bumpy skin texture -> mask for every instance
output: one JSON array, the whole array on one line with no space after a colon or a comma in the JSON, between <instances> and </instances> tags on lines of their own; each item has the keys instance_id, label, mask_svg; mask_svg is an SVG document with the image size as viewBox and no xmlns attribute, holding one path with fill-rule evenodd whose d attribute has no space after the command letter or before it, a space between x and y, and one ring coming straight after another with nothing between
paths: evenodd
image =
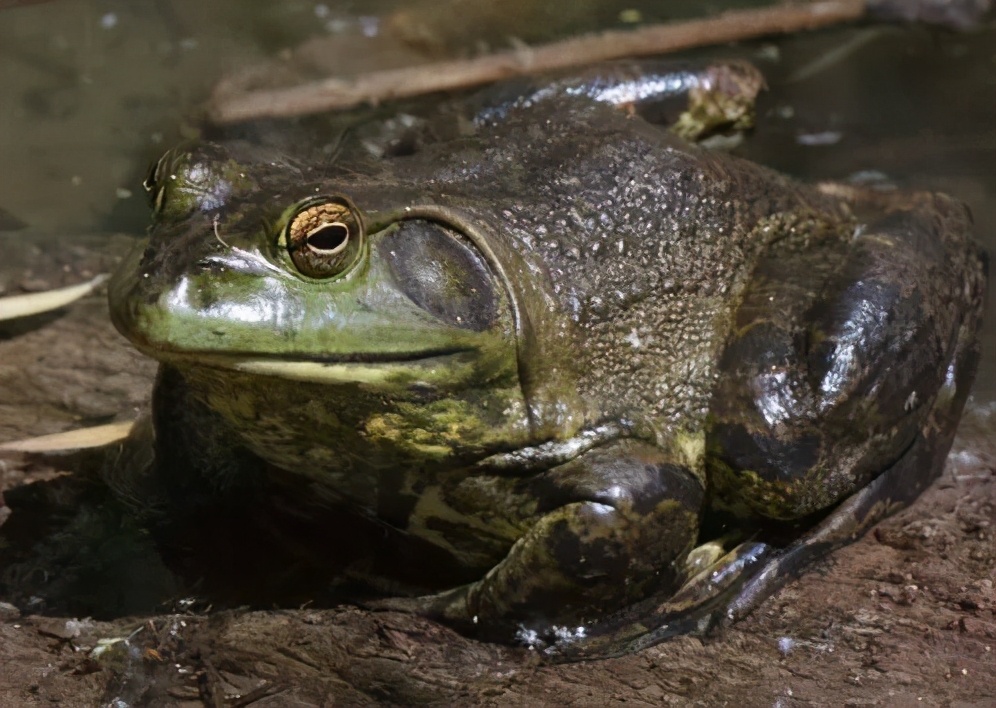
<instances>
[{"instance_id":1,"label":"bumpy skin texture","mask_svg":"<svg viewBox=\"0 0 996 708\"><path fill-rule=\"evenodd\" d=\"M986 268L965 207L942 195L872 195L801 185L765 168L691 145L567 80L482 111L474 129L422 140L412 154L362 160L348 144L337 162L316 167L237 145L206 145L166 156L150 183L158 213L147 247L122 269L111 288L112 310L118 329L164 365L155 397L156 462L137 472L111 471L117 488L166 514L146 513L158 528L177 525L177 507L210 515L218 499L279 507L317 527L344 513L391 539L373 552L423 554L434 569L408 586L418 592L466 582L438 595L393 603L508 638L516 625L580 624L648 596L678 594L655 620L610 622L612 640L594 647L608 654L634 647L633 637L663 638L657 627L696 628L703 613L748 609L812 557L855 536L939 472L974 373ZM365 233L355 266L333 279L309 277L289 257L281 226L324 195L350 205ZM765 541L815 527L762 567L766 546L740 546L724 559L689 562L692 546L710 541L711 527L722 526L726 547L763 531ZM351 575L381 575L374 559L353 559ZM750 584L745 566L763 570Z\"/></svg>"}]
</instances>

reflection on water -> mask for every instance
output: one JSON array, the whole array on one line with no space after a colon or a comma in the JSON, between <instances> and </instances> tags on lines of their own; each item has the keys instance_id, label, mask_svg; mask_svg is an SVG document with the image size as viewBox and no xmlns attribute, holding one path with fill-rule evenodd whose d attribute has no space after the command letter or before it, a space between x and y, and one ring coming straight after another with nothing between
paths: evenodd
<instances>
[{"instance_id":1,"label":"reflection on water","mask_svg":"<svg viewBox=\"0 0 996 708\"><path fill-rule=\"evenodd\" d=\"M586 0L563 10L561 4L510 0L497 15L492 0L460 1L461 13L452 13L453 0L352 2L288 0L280 3L240 0L198 1L59 0L0 11L0 208L29 225L28 231L0 231L3 252L28 244L31 232L74 233L119 230L140 233L147 219L140 183L147 165L168 145L197 133L194 109L217 79L273 56L283 56L296 72L352 72L410 63L448 52L465 53L506 44L510 35L534 43L546 36L691 15L701 4ZM859 172L880 173L897 184L943 190L966 200L974 210L979 236L992 253L996 245L996 74L993 70L996 29L992 24L974 35L939 34L920 28L843 29L741 47L736 54L752 56L768 77L771 91L762 101L758 133L740 150L752 158L810 179L842 179ZM991 290L977 400L996 400L996 313Z\"/></svg>"}]
</instances>

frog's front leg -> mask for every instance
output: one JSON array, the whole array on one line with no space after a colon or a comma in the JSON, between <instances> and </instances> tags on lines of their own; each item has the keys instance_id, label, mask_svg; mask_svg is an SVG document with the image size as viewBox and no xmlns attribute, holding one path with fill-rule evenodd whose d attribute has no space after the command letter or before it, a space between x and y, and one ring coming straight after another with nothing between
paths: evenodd
<instances>
[{"instance_id":1,"label":"frog's front leg","mask_svg":"<svg viewBox=\"0 0 996 708\"><path fill-rule=\"evenodd\" d=\"M642 442L623 440L594 450L525 482L539 504L537 521L513 546L506 557L477 582L402 606L508 640L519 623L547 627L559 623L583 621L641 596L652 587L676 587L682 579L683 561L695 541L703 498L702 485L687 469L668 460L664 452Z\"/></svg>"}]
</instances>

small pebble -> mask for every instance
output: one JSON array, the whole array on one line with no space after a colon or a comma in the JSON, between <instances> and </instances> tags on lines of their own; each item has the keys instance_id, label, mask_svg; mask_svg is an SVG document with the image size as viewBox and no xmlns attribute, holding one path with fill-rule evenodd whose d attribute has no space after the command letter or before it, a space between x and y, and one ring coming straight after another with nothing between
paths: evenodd
<instances>
[{"instance_id":1,"label":"small pebble","mask_svg":"<svg viewBox=\"0 0 996 708\"><path fill-rule=\"evenodd\" d=\"M6 602L0 602L0 621L5 622L18 619L20 616L20 610L15 606Z\"/></svg>"},{"instance_id":2,"label":"small pebble","mask_svg":"<svg viewBox=\"0 0 996 708\"><path fill-rule=\"evenodd\" d=\"M796 142L801 145L808 146L818 146L833 145L837 143L842 139L843 135L840 131L834 131L828 130L819 132L799 134L796 138Z\"/></svg>"}]
</instances>

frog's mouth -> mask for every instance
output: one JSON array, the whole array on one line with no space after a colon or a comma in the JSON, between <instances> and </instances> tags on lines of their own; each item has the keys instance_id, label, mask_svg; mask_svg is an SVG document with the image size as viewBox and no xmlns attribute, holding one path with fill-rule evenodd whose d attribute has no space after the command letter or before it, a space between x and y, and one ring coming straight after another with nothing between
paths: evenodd
<instances>
[{"instance_id":1,"label":"frog's mouth","mask_svg":"<svg viewBox=\"0 0 996 708\"><path fill-rule=\"evenodd\" d=\"M373 262L356 270L356 276L325 284L303 280L272 263L272 257L258 250L232 248L221 256L211 252L174 278L141 269L139 248L111 282L111 319L139 350L158 361L183 369L211 369L215 376L231 371L264 377L328 384L359 384L396 390L398 386L460 387L500 377L516 370L514 338L500 322L480 331L456 326L429 313L399 290L382 263Z\"/></svg>"},{"instance_id":2,"label":"frog's mouth","mask_svg":"<svg viewBox=\"0 0 996 708\"><path fill-rule=\"evenodd\" d=\"M400 358L388 358L381 354L362 355L358 354L336 359L286 355L268 356L212 352L182 352L145 351L160 361L182 368L205 368L234 371L246 374L327 385L344 384L356 384L381 387L412 386L441 387L450 386L473 378L479 354L466 348L417 353Z\"/></svg>"},{"instance_id":3,"label":"frog's mouth","mask_svg":"<svg viewBox=\"0 0 996 708\"><path fill-rule=\"evenodd\" d=\"M324 282L303 277L290 268L267 232L215 227L213 237L200 234L200 250L188 252L189 239L176 238L175 229L152 234L159 251L159 262L146 264L148 242L138 243L111 281L110 294L112 322L143 353L176 368L201 370L213 376L246 375L330 385L361 385L395 394L402 387L432 386L438 389L487 388L515 380L530 404L530 424L547 435L574 426L573 419L562 412L580 408L571 378L571 351L548 333L564 331L551 308L552 298L534 265L524 260L513 242L476 226L488 217L436 205L410 207L401 214L383 215L389 225L371 224L370 253L345 275ZM435 244L420 222L441 224L469 242L485 263L475 272L488 272L496 281L494 297L465 295L471 314L486 313L479 321L457 317L464 310L450 310L440 288L431 288L435 271L427 268L424 279L401 280L435 262L414 250L399 257L385 245L390 225L409 222L404 238ZM462 260L440 247L428 252L445 256L458 267ZM204 223L189 227L203 232Z\"/></svg>"}]
</instances>

